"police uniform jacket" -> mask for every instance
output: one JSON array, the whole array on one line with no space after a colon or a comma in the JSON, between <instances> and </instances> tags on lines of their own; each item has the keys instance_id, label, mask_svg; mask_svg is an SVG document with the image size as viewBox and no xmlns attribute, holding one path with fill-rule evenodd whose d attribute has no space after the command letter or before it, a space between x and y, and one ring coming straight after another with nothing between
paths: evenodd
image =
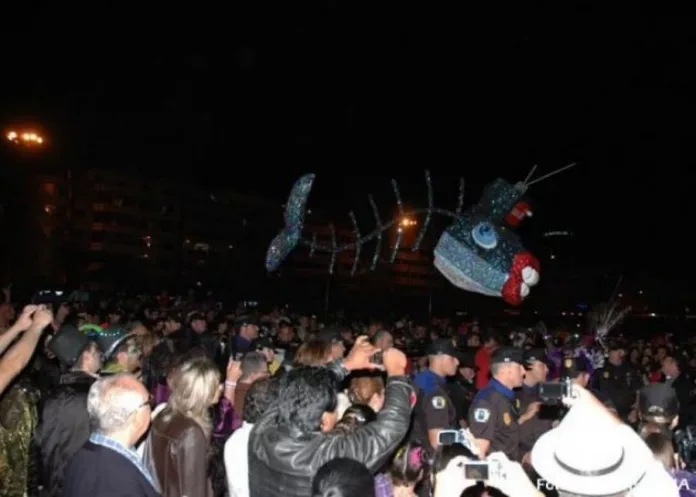
<instances>
[{"instance_id":1,"label":"police uniform jacket","mask_svg":"<svg viewBox=\"0 0 696 497\"><path fill-rule=\"evenodd\" d=\"M505 453L510 460L520 460L520 427L518 423L519 413L516 396L514 391L506 387L493 377L486 386L478 392L472 403L468 418L471 432L475 438L491 441L488 453L499 451Z\"/></svg>"},{"instance_id":2,"label":"police uniform jacket","mask_svg":"<svg viewBox=\"0 0 696 497\"><path fill-rule=\"evenodd\" d=\"M470 382L460 377L454 377L456 378L449 379L445 385L448 395L452 402L455 409L457 421L462 420L467 421L469 409L477 391L474 382Z\"/></svg>"},{"instance_id":3,"label":"police uniform jacket","mask_svg":"<svg viewBox=\"0 0 696 497\"><path fill-rule=\"evenodd\" d=\"M418 394L413 423L412 438L419 443L429 445L429 439L428 434L429 430L458 428L455 408L446 390L446 379L427 369L415 376L414 382L418 389Z\"/></svg>"},{"instance_id":4,"label":"police uniform jacket","mask_svg":"<svg viewBox=\"0 0 696 497\"><path fill-rule=\"evenodd\" d=\"M535 443L541 435L552 429L554 421L559 418L559 410L556 406L542 405L537 414L520 425L520 444L522 452L530 451ZM524 385L516 391L517 406L520 414L524 413L529 406L535 402L540 402L539 391L538 385L532 387Z\"/></svg>"},{"instance_id":5,"label":"police uniform jacket","mask_svg":"<svg viewBox=\"0 0 696 497\"><path fill-rule=\"evenodd\" d=\"M642 378L636 369L627 363L623 363L617 366L608 362L605 366L595 371L592 379L591 388L597 390L608 397L615 406L619 416L625 418L630 412L636 401L637 396L637 392L643 385Z\"/></svg>"}]
</instances>

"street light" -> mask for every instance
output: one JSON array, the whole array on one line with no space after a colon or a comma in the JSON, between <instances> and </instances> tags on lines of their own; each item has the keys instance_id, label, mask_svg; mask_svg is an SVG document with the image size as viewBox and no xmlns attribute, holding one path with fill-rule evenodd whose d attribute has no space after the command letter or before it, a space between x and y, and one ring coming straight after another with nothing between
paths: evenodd
<instances>
[{"instance_id":1,"label":"street light","mask_svg":"<svg viewBox=\"0 0 696 497\"><path fill-rule=\"evenodd\" d=\"M14 144L18 145L27 146L38 146L43 144L44 140L42 136L35 132L31 131L25 131L21 133L13 130L6 133L6 139Z\"/></svg>"}]
</instances>

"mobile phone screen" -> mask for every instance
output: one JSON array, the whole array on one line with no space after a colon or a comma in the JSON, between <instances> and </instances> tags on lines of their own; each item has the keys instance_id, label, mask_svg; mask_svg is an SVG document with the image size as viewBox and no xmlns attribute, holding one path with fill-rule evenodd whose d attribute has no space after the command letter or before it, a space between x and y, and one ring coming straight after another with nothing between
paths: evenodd
<instances>
[{"instance_id":1,"label":"mobile phone screen","mask_svg":"<svg viewBox=\"0 0 696 497\"><path fill-rule=\"evenodd\" d=\"M469 480L480 481L484 481L489 479L489 467L488 463L484 462L475 462L471 463L467 463L464 468L465 474L465 478Z\"/></svg>"}]
</instances>

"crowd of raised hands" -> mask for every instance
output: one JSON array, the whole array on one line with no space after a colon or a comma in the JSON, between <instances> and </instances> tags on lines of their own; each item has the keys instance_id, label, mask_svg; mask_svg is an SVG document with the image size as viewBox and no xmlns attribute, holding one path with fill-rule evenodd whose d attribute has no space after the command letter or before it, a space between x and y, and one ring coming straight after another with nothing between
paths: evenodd
<instances>
[{"instance_id":1,"label":"crowd of raised hands","mask_svg":"<svg viewBox=\"0 0 696 497\"><path fill-rule=\"evenodd\" d=\"M11 327L0 336L0 396L7 387L27 365L35 349L44 330L52 323L54 318L51 310L43 305L27 305Z\"/></svg>"}]
</instances>

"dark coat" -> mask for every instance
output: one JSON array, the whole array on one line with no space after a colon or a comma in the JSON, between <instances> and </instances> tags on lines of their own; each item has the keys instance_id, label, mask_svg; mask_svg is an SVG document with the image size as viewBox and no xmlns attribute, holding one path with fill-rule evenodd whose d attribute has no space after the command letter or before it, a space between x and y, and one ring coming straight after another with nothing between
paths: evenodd
<instances>
[{"instance_id":1,"label":"dark coat","mask_svg":"<svg viewBox=\"0 0 696 497\"><path fill-rule=\"evenodd\" d=\"M102 446L87 442L74 456L67 467L63 483L63 497L161 497L158 493L135 465L129 460L117 452Z\"/></svg>"},{"instance_id":2,"label":"dark coat","mask_svg":"<svg viewBox=\"0 0 696 497\"><path fill-rule=\"evenodd\" d=\"M35 442L39 449L41 457L41 466L43 470L42 481L48 497L56 497L61 495L63 479L65 468L72 457L88 440L90 433L90 424L87 409L87 398L89 389L96 378L82 372L76 371L63 374L59 385L51 391L44 401L39 423L35 436Z\"/></svg>"}]
</instances>

